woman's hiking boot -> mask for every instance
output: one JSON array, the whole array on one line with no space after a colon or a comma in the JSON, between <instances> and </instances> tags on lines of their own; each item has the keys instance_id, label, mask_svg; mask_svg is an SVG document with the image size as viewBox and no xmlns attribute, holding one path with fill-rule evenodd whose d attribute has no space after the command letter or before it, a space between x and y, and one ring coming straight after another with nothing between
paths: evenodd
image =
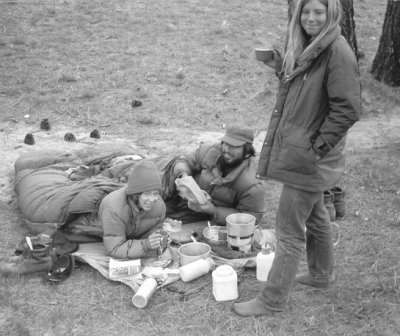
<instances>
[{"instance_id":1,"label":"woman's hiking boot","mask_svg":"<svg viewBox=\"0 0 400 336\"><path fill-rule=\"evenodd\" d=\"M329 213L330 220L331 222L335 221L336 217L336 212L335 207L333 201L333 194L332 192L328 190L329 191L324 191L324 203Z\"/></svg>"},{"instance_id":2,"label":"woman's hiking boot","mask_svg":"<svg viewBox=\"0 0 400 336\"><path fill-rule=\"evenodd\" d=\"M333 195L333 202L335 209L336 213L336 217L344 217L346 212L346 204L344 199L345 197L345 193L342 189L338 187L335 187L331 189L331 191Z\"/></svg>"}]
</instances>

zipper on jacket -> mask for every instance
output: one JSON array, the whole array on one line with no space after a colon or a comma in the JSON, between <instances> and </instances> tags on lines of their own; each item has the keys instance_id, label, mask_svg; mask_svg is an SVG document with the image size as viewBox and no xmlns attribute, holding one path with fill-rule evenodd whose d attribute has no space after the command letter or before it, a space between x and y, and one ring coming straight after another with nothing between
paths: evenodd
<instances>
[{"instance_id":1,"label":"zipper on jacket","mask_svg":"<svg viewBox=\"0 0 400 336\"><path fill-rule=\"evenodd\" d=\"M294 101L292 109L291 108L290 113L286 113L286 115L282 116L281 127L282 128L283 128L286 122L286 120L288 116L295 108L297 104L297 102L304 84L308 76L308 70L303 76L300 86L296 94L296 97ZM284 107L283 108L284 110Z\"/></svg>"}]
</instances>

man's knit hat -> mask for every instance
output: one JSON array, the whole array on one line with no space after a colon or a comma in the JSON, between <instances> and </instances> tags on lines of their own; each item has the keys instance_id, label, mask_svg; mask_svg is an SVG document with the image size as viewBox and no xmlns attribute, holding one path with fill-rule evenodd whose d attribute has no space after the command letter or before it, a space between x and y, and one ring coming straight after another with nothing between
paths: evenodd
<instances>
[{"instance_id":1,"label":"man's knit hat","mask_svg":"<svg viewBox=\"0 0 400 336\"><path fill-rule=\"evenodd\" d=\"M227 129L225 134L220 140L232 146L241 146L245 144L246 143L252 144L254 139L254 134L252 130L247 128L245 128L238 126L233 126Z\"/></svg>"},{"instance_id":2,"label":"man's knit hat","mask_svg":"<svg viewBox=\"0 0 400 336\"><path fill-rule=\"evenodd\" d=\"M162 190L162 185L160 175L155 166L152 162L146 161L140 161L132 170L129 176L127 185L126 190L127 195L135 194L139 194L145 192L155 190Z\"/></svg>"}]
</instances>

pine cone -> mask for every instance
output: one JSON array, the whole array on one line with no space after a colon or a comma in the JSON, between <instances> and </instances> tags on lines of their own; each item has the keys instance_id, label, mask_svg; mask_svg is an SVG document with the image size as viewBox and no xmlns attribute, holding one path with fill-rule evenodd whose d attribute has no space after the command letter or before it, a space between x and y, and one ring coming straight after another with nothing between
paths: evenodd
<instances>
[{"instance_id":1,"label":"pine cone","mask_svg":"<svg viewBox=\"0 0 400 336\"><path fill-rule=\"evenodd\" d=\"M98 130L96 129L95 129L90 133L90 137L92 138L96 138L98 139L100 138L100 134Z\"/></svg>"},{"instance_id":2,"label":"pine cone","mask_svg":"<svg viewBox=\"0 0 400 336\"><path fill-rule=\"evenodd\" d=\"M40 129L45 130L50 130L51 128L50 124L47 118L46 118L42 120L40 124Z\"/></svg>"},{"instance_id":3,"label":"pine cone","mask_svg":"<svg viewBox=\"0 0 400 336\"><path fill-rule=\"evenodd\" d=\"M35 143L35 141L33 135L31 133L27 133L24 139L24 143L28 145L34 145Z\"/></svg>"},{"instance_id":4,"label":"pine cone","mask_svg":"<svg viewBox=\"0 0 400 336\"><path fill-rule=\"evenodd\" d=\"M76 140L76 138L74 134L72 133L66 133L64 136L64 140L70 142L75 142Z\"/></svg>"}]
</instances>

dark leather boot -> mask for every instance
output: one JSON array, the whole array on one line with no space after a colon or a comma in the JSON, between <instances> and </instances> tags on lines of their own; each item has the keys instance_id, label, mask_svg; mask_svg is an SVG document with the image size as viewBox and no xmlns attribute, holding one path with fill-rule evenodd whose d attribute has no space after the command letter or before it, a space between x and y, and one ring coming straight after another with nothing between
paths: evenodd
<instances>
[{"instance_id":1,"label":"dark leather boot","mask_svg":"<svg viewBox=\"0 0 400 336\"><path fill-rule=\"evenodd\" d=\"M40 243L38 244L33 244L33 250L29 249L23 252L18 259L9 261L5 261L0 264L0 272L5 275L10 275L14 274L19 275L35 273L40 272L47 272L50 270L53 260L53 254L50 250L50 245L45 245Z\"/></svg>"},{"instance_id":2,"label":"dark leather boot","mask_svg":"<svg viewBox=\"0 0 400 336\"><path fill-rule=\"evenodd\" d=\"M342 189L338 187L335 187L331 189L331 191L333 195L333 202L335 209L336 213L336 217L344 217L346 212L346 203L344 197L345 199L345 193Z\"/></svg>"}]
</instances>

